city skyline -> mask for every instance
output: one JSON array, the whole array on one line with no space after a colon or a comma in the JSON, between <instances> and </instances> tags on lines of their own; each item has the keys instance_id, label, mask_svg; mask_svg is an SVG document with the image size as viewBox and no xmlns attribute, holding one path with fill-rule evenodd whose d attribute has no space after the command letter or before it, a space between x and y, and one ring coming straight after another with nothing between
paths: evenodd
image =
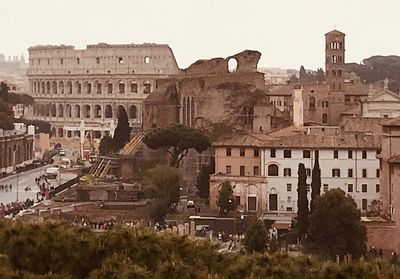
<instances>
[{"instance_id":1,"label":"city skyline","mask_svg":"<svg viewBox=\"0 0 400 279\"><path fill-rule=\"evenodd\" d=\"M304 0L295 2L289 1L253 1L251 5L242 1L184 1L157 1L135 2L120 0L112 1L112 8L109 1L57 1L43 0L40 5L33 1L16 0L3 3L3 10L7 11L0 19L1 26L10 26L13 21L13 28L3 28L3 36L7 38L0 46L0 52L7 56L19 56L23 53L27 59L27 48L36 45L73 45L80 50L90 44L102 42L111 44L124 43L161 43L170 44L180 68L185 68L199 59L207 59L213 57L226 57L246 49L256 50L262 53L259 67L277 67L298 69L302 64L308 69L324 68L324 34L336 28L346 34L346 62L360 63L363 59L375 55L399 55L400 41L391 35L392 26L396 26L396 11L400 8L400 4L393 0L389 0L379 5L377 1L362 2L358 0L349 2L342 0L331 3L324 1L317 2ZM370 20L379 14L386 14L378 21Z\"/></svg>"}]
</instances>

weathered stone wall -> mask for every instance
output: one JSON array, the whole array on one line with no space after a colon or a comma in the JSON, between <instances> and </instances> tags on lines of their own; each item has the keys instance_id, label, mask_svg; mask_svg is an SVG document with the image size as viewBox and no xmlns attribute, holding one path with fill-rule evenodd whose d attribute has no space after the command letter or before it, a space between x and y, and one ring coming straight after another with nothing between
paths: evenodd
<instances>
[{"instance_id":1,"label":"weathered stone wall","mask_svg":"<svg viewBox=\"0 0 400 279\"><path fill-rule=\"evenodd\" d=\"M367 224L367 234L368 238L367 243L367 247L368 251L371 247L381 248L386 251L400 251L400 229L392 223L384 223L382 224L376 223L374 224Z\"/></svg>"}]
</instances>

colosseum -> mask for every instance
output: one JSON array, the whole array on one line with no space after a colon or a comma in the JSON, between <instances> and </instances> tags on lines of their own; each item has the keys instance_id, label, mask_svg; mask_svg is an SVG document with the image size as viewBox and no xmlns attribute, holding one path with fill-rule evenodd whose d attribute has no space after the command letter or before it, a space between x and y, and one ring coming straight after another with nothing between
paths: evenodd
<instances>
[{"instance_id":1,"label":"colosseum","mask_svg":"<svg viewBox=\"0 0 400 279\"><path fill-rule=\"evenodd\" d=\"M100 138L106 132L112 133L116 126L117 114L121 106L127 111L131 127L140 127L142 122L142 105L144 100L157 86L157 80L171 78L181 73L170 46L162 44L129 44L113 45L100 43L96 45L88 45L86 49L76 49L72 46L35 46L29 48L29 67L27 73L29 81L29 93L35 100L33 111L33 118L50 122L52 131L52 136L60 138L72 138L79 137L82 131L93 131L94 138Z\"/></svg>"}]
</instances>

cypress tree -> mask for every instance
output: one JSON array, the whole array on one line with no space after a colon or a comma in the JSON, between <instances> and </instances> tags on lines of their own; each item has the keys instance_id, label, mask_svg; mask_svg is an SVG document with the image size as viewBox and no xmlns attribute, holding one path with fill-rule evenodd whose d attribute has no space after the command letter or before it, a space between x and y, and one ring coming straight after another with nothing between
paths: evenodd
<instances>
[{"instance_id":1,"label":"cypress tree","mask_svg":"<svg viewBox=\"0 0 400 279\"><path fill-rule=\"evenodd\" d=\"M298 205L297 220L297 229L298 237L302 240L305 236L308 230L309 218L309 211L307 193L306 174L306 170L304 164L300 163L298 167L298 189L297 187L298 196L297 207Z\"/></svg>"},{"instance_id":2,"label":"cypress tree","mask_svg":"<svg viewBox=\"0 0 400 279\"><path fill-rule=\"evenodd\" d=\"M311 196L311 200L310 207L312 213L315 206L315 202L316 198L320 196L321 186L321 172L319 164L319 159L317 155L315 158L315 160L314 167L312 171L312 176L311 189L312 191Z\"/></svg>"},{"instance_id":3,"label":"cypress tree","mask_svg":"<svg viewBox=\"0 0 400 279\"><path fill-rule=\"evenodd\" d=\"M124 108L123 107L119 107L118 116L118 123L114 133L113 141L114 147L114 151L119 151L130 139L130 129L128 117L126 112Z\"/></svg>"}]
</instances>

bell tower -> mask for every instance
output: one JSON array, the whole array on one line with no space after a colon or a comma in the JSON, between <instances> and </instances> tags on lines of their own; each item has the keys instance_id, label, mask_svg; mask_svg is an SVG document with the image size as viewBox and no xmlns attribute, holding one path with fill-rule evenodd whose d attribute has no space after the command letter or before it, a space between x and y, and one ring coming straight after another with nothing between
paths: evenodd
<instances>
[{"instance_id":1,"label":"bell tower","mask_svg":"<svg viewBox=\"0 0 400 279\"><path fill-rule=\"evenodd\" d=\"M337 30L334 30L325 34L326 47L325 50L325 65L326 81L330 87L330 91L344 91L344 76L345 54L345 34Z\"/></svg>"}]
</instances>

